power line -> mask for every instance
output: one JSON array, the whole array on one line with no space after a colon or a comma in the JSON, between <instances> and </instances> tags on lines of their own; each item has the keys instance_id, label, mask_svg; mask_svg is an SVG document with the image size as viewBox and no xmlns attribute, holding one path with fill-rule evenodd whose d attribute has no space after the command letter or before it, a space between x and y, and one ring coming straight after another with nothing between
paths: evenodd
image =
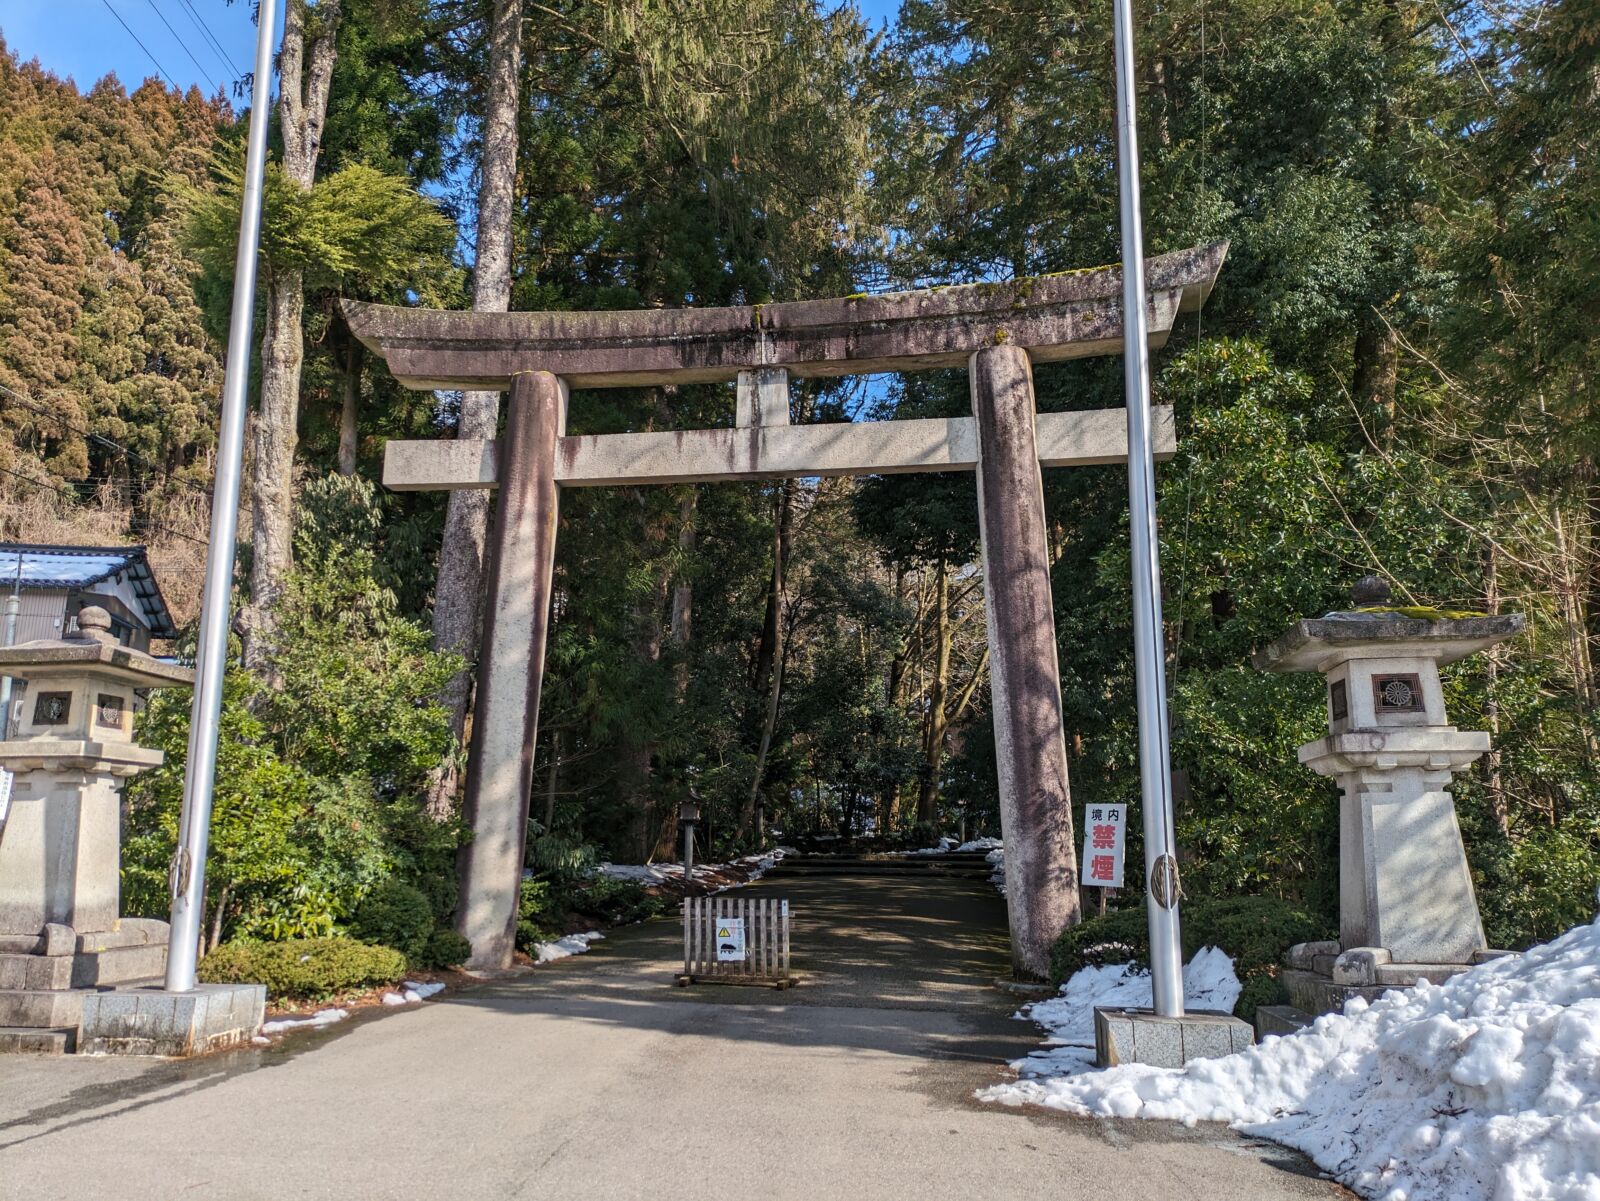
<instances>
[{"instance_id":1,"label":"power line","mask_svg":"<svg viewBox=\"0 0 1600 1201\"><path fill-rule=\"evenodd\" d=\"M64 429L83 437L97 442L144 465L153 471L203 494L209 496L211 489L172 473L170 469L107 437L73 425L59 414L43 407L29 398L0 383L0 391L25 408L58 424Z\"/></svg>"},{"instance_id":2,"label":"power line","mask_svg":"<svg viewBox=\"0 0 1600 1201\"><path fill-rule=\"evenodd\" d=\"M36 479L10 467L0 465L0 470L28 484L53 491L79 505L83 504L83 498L69 489L44 480ZM190 541L200 545L208 545L208 541L147 518L141 521L142 528L167 533ZM133 522L133 516L130 512L130 526Z\"/></svg>"},{"instance_id":3,"label":"power line","mask_svg":"<svg viewBox=\"0 0 1600 1201\"><path fill-rule=\"evenodd\" d=\"M159 73L168 85L176 90L177 85L173 83L170 75L112 6L109 0L102 0L103 4L130 37L149 58L157 68Z\"/></svg>"},{"instance_id":4,"label":"power line","mask_svg":"<svg viewBox=\"0 0 1600 1201\"><path fill-rule=\"evenodd\" d=\"M174 38L202 75L206 79L219 91L226 91L222 87L199 62L182 38L176 32L157 6L154 0L146 0L163 25Z\"/></svg>"},{"instance_id":5,"label":"power line","mask_svg":"<svg viewBox=\"0 0 1600 1201\"><path fill-rule=\"evenodd\" d=\"M245 74L233 61L222 44L195 8L192 0L180 0L191 21L201 33L219 59L224 65L224 70L231 70L237 78Z\"/></svg>"}]
</instances>

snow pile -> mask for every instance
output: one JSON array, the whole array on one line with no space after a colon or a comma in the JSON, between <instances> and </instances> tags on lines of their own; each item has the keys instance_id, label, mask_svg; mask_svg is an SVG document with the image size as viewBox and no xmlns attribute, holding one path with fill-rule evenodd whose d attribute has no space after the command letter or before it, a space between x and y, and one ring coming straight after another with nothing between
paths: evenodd
<instances>
[{"instance_id":1,"label":"snow pile","mask_svg":"<svg viewBox=\"0 0 1600 1201\"><path fill-rule=\"evenodd\" d=\"M417 1003L442 990L446 986L439 982L421 983L404 981L404 992L386 992L382 998L382 1003L387 1006L394 1006Z\"/></svg>"},{"instance_id":2,"label":"snow pile","mask_svg":"<svg viewBox=\"0 0 1600 1201\"><path fill-rule=\"evenodd\" d=\"M1600 1196L1600 924L1599 920L1517 957L1497 959L1439 985L1392 991L1369 1006L1353 999L1343 1015L1325 1015L1308 1028L1225 1058L1194 1062L1182 1071L1130 1065L1061 1080L1018 1082L989 1098L1013 1104L1030 1102L1084 1114L1230 1122L1238 1128L1300 1149L1349 1187L1382 1201L1593 1201Z\"/></svg>"},{"instance_id":3,"label":"snow pile","mask_svg":"<svg viewBox=\"0 0 1600 1201\"><path fill-rule=\"evenodd\" d=\"M1002 846L997 846L986 855L986 861L992 866L993 870L989 881L1003 896L1006 891L1006 879L1004 863L1004 851Z\"/></svg>"},{"instance_id":4,"label":"snow pile","mask_svg":"<svg viewBox=\"0 0 1600 1201\"><path fill-rule=\"evenodd\" d=\"M717 864L696 863L692 874L695 881L719 882L719 878L732 871L746 872L744 883L758 879L772 869L775 864L787 854L794 853L791 848L779 847L766 853L750 855L727 863ZM684 876L683 863L623 864L603 862L594 869L596 874L610 878L630 881L647 886L658 885L668 881L682 881ZM737 884L723 883L715 892L724 891Z\"/></svg>"},{"instance_id":5,"label":"snow pile","mask_svg":"<svg viewBox=\"0 0 1600 1201\"><path fill-rule=\"evenodd\" d=\"M927 856L961 852L988 851L1001 847L1002 843L999 838L987 837L967 841L959 844L955 838L947 835L940 838L938 845L899 853L905 855Z\"/></svg>"},{"instance_id":6,"label":"snow pile","mask_svg":"<svg viewBox=\"0 0 1600 1201\"><path fill-rule=\"evenodd\" d=\"M341 1008L331 1008L318 1011L309 1017L301 1018L283 1018L265 1022L261 1028L261 1034L266 1035L280 1034L295 1028L316 1028L332 1024L345 1019L348 1015L348 1011Z\"/></svg>"},{"instance_id":7,"label":"snow pile","mask_svg":"<svg viewBox=\"0 0 1600 1201\"><path fill-rule=\"evenodd\" d=\"M537 964L542 964L587 952L592 942L604 939L604 934L598 931L567 935L553 942L537 943L534 948L534 959Z\"/></svg>"},{"instance_id":8,"label":"snow pile","mask_svg":"<svg viewBox=\"0 0 1600 1201\"><path fill-rule=\"evenodd\" d=\"M1095 1040L1093 1014L1094 1006L1149 1007L1153 1001L1148 970L1134 964L1083 967L1061 986L1058 996L1025 1006L1016 1016L1036 1022L1047 1030L1046 1047L1010 1064L1025 1081L1086 1071L1093 1065ZM1184 971L1186 1007L1231 1012L1242 989L1231 958L1218 948L1201 948ZM1019 1083L987 1089L983 1099L1012 1104L1036 1101L1032 1086Z\"/></svg>"}]
</instances>

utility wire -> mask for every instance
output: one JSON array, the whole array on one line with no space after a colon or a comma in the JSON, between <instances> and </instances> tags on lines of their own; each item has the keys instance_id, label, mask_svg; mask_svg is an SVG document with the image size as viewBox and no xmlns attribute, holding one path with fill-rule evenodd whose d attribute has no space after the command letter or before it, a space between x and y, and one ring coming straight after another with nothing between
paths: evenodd
<instances>
[{"instance_id":1,"label":"utility wire","mask_svg":"<svg viewBox=\"0 0 1600 1201\"><path fill-rule=\"evenodd\" d=\"M53 491L79 505L83 504L83 498L69 489L44 480L36 479L10 467L0 465L0 470L28 484ZM142 528L166 533L202 545L209 545L207 541L153 520L145 519L140 523Z\"/></svg>"},{"instance_id":2,"label":"utility wire","mask_svg":"<svg viewBox=\"0 0 1600 1201\"><path fill-rule=\"evenodd\" d=\"M153 0L146 0L163 25L178 43L203 77L209 81L219 91L225 91L201 64L182 38L176 32Z\"/></svg>"},{"instance_id":3,"label":"utility wire","mask_svg":"<svg viewBox=\"0 0 1600 1201\"><path fill-rule=\"evenodd\" d=\"M191 0L180 0L181 4L189 16L191 21L201 33L226 70L231 70L237 78L244 74L233 61L203 18L195 8Z\"/></svg>"},{"instance_id":4,"label":"utility wire","mask_svg":"<svg viewBox=\"0 0 1600 1201\"><path fill-rule=\"evenodd\" d=\"M59 414L41 406L29 398L0 383L0 390L21 406L56 423L64 429L80 436L97 442L143 465L154 471L209 497L211 489L172 473L170 469L107 437L73 425Z\"/></svg>"},{"instance_id":5,"label":"utility wire","mask_svg":"<svg viewBox=\"0 0 1600 1201\"><path fill-rule=\"evenodd\" d=\"M102 3L129 36L150 59L167 84L175 89L177 85L173 83L170 75L112 6L109 0L102 0Z\"/></svg>"}]
</instances>

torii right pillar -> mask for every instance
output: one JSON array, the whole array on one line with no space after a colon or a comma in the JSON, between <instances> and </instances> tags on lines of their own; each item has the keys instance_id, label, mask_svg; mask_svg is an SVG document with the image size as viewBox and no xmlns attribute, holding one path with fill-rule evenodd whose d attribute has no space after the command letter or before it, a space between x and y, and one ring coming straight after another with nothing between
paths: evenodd
<instances>
[{"instance_id":1,"label":"torii right pillar","mask_svg":"<svg viewBox=\"0 0 1600 1201\"><path fill-rule=\"evenodd\" d=\"M1063 929L1079 921L1080 910L1041 471L1036 444L1034 396L1029 356L1022 348L1001 344L975 352L968 363L971 393L978 434L978 495L995 740L1013 968L1019 977L1047 977L1051 948Z\"/></svg>"}]
</instances>

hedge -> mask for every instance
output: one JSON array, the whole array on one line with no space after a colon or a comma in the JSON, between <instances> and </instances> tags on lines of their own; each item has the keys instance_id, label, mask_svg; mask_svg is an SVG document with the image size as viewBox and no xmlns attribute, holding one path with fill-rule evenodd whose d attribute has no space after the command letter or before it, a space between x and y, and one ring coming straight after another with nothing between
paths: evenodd
<instances>
[{"instance_id":1,"label":"hedge","mask_svg":"<svg viewBox=\"0 0 1600 1201\"><path fill-rule=\"evenodd\" d=\"M1243 988L1234 1015L1250 1022L1258 1005L1285 1003L1289 997L1277 975L1285 953L1292 944L1332 937L1326 922L1278 898L1248 897L1186 901L1179 911L1184 960L1188 960L1205 946L1217 946L1232 957ZM1057 987L1082 967L1133 962L1148 966L1147 913L1142 905L1091 918L1061 934L1051 953L1051 982Z\"/></svg>"},{"instance_id":2,"label":"hedge","mask_svg":"<svg viewBox=\"0 0 1600 1201\"><path fill-rule=\"evenodd\" d=\"M343 992L392 984L406 974L406 957L392 948L377 946L344 937L326 937L270 943L239 942L220 945L205 956L198 967L199 980L211 983L264 983L272 1000L318 1002Z\"/></svg>"}]
</instances>

